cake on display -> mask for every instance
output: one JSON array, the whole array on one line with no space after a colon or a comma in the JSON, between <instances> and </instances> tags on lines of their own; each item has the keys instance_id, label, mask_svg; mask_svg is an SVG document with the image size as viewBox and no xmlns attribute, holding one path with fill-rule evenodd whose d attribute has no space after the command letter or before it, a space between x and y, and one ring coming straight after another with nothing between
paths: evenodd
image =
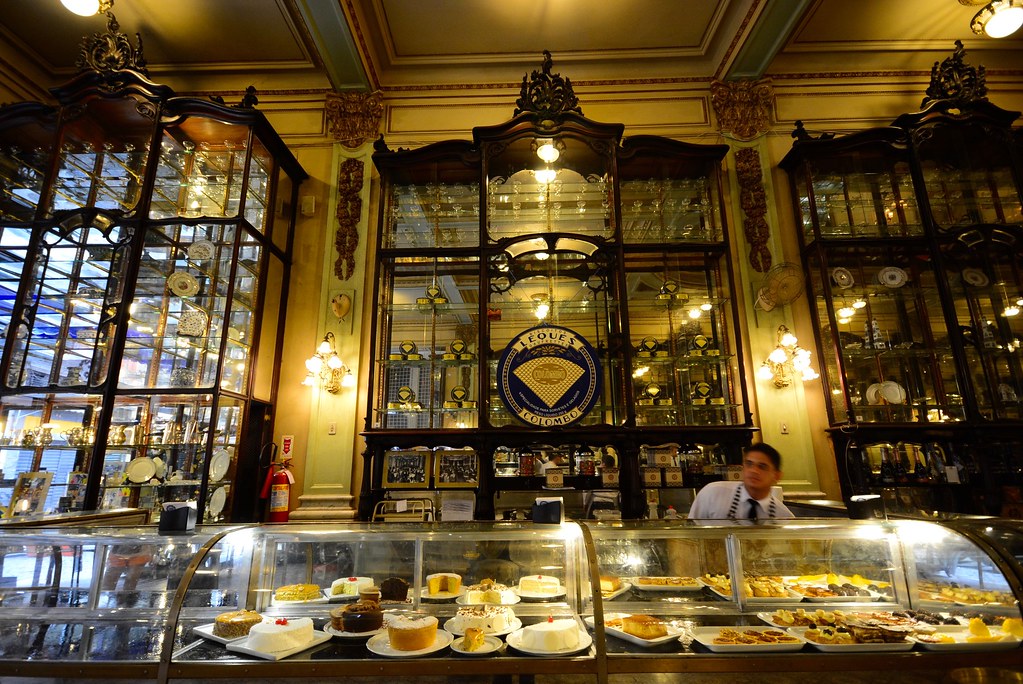
<instances>
[{"instance_id":1,"label":"cake on display","mask_svg":"<svg viewBox=\"0 0 1023 684\"><path fill-rule=\"evenodd\" d=\"M378 603L374 601L360 601L330 610L331 626L334 630L350 633L361 633L379 630L383 624L383 613Z\"/></svg>"},{"instance_id":2,"label":"cake on display","mask_svg":"<svg viewBox=\"0 0 1023 684\"><path fill-rule=\"evenodd\" d=\"M533 575L520 578L518 589L520 593L542 596L556 596L564 593L559 579L553 576L539 575Z\"/></svg>"},{"instance_id":3,"label":"cake on display","mask_svg":"<svg viewBox=\"0 0 1023 684\"><path fill-rule=\"evenodd\" d=\"M313 621L309 618L278 618L273 621L262 622L253 626L248 635L247 647L253 650L271 653L301 648L313 641Z\"/></svg>"},{"instance_id":4,"label":"cake on display","mask_svg":"<svg viewBox=\"0 0 1023 684\"><path fill-rule=\"evenodd\" d=\"M504 633L511 629L515 618L514 611L510 608L498 605L476 605L461 608L457 611L452 628L458 631L466 631L470 629L480 629L489 634Z\"/></svg>"},{"instance_id":5,"label":"cake on display","mask_svg":"<svg viewBox=\"0 0 1023 684\"><path fill-rule=\"evenodd\" d=\"M623 632L644 639L654 639L666 636L668 635L667 625L661 620L655 617L647 615L627 615L622 617L621 622L621 628Z\"/></svg>"},{"instance_id":6,"label":"cake on display","mask_svg":"<svg viewBox=\"0 0 1023 684\"><path fill-rule=\"evenodd\" d=\"M401 651L414 651L431 647L436 640L438 629L438 619L432 616L413 617L409 616L398 616L388 622L387 626L389 643L393 649Z\"/></svg>"},{"instance_id":7,"label":"cake on display","mask_svg":"<svg viewBox=\"0 0 1023 684\"><path fill-rule=\"evenodd\" d=\"M620 577L608 575L602 575L600 578L600 591L606 593L611 593L622 588L623 584Z\"/></svg>"},{"instance_id":8,"label":"cake on display","mask_svg":"<svg viewBox=\"0 0 1023 684\"><path fill-rule=\"evenodd\" d=\"M331 596L359 596L361 590L374 584L372 578L366 577L349 577L338 579L332 582L330 590Z\"/></svg>"},{"instance_id":9,"label":"cake on display","mask_svg":"<svg viewBox=\"0 0 1023 684\"><path fill-rule=\"evenodd\" d=\"M498 605L502 604L511 603L515 600L514 596L508 586L498 583L494 579L483 579L479 584L468 586L465 596L466 603L477 604L494 604Z\"/></svg>"},{"instance_id":10,"label":"cake on display","mask_svg":"<svg viewBox=\"0 0 1023 684\"><path fill-rule=\"evenodd\" d=\"M213 635L227 639L239 638L248 635L252 627L262 622L263 618L258 612L247 610L238 610L220 614L215 619L213 629Z\"/></svg>"},{"instance_id":11,"label":"cake on display","mask_svg":"<svg viewBox=\"0 0 1023 684\"><path fill-rule=\"evenodd\" d=\"M559 651L577 648L580 643L580 630L574 619L556 619L549 617L547 621L524 627L521 634L521 644L523 648L533 651Z\"/></svg>"},{"instance_id":12,"label":"cake on display","mask_svg":"<svg viewBox=\"0 0 1023 684\"><path fill-rule=\"evenodd\" d=\"M318 584L294 584L282 586L275 590L274 599L278 601L307 601L322 598L321 590Z\"/></svg>"},{"instance_id":13,"label":"cake on display","mask_svg":"<svg viewBox=\"0 0 1023 684\"><path fill-rule=\"evenodd\" d=\"M484 646L485 642L485 635L483 630L475 628L467 628L461 643L461 649L470 652L478 650Z\"/></svg>"},{"instance_id":14,"label":"cake on display","mask_svg":"<svg viewBox=\"0 0 1023 684\"><path fill-rule=\"evenodd\" d=\"M380 585L381 601L398 601L402 602L406 601L408 597L409 583L401 578L393 577L385 579Z\"/></svg>"},{"instance_id":15,"label":"cake on display","mask_svg":"<svg viewBox=\"0 0 1023 684\"><path fill-rule=\"evenodd\" d=\"M435 573L427 576L427 581L428 595L433 596L443 593L457 594L460 590L462 585L462 577L454 573Z\"/></svg>"}]
</instances>

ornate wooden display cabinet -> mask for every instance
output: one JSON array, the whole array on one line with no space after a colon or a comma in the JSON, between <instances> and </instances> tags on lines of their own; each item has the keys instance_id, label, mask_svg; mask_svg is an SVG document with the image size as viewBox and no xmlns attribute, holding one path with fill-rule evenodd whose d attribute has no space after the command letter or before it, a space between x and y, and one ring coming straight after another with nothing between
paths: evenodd
<instances>
[{"instance_id":1,"label":"ornate wooden display cabinet","mask_svg":"<svg viewBox=\"0 0 1023 684\"><path fill-rule=\"evenodd\" d=\"M380 140L373 158L381 175L381 208L375 302L379 312L373 335L373 383L365 436L368 442L360 514L367 518L387 490L462 487L477 491L476 516L492 518L495 493L542 488L541 457L564 454L564 484L579 489L618 488L601 470L606 456L618 467L625 515L645 513L641 465L657 471L644 473L649 489L680 485L687 466L690 487L715 466L705 455L723 461L749 442L752 432L738 351L737 318L720 191L720 165L726 146L698 146L646 135L622 141L623 125L597 123L584 118L568 80L552 73L549 53L543 69L525 78L514 118L502 125L475 128L472 141L448 141L413 150L392 151ZM552 406L577 390L572 381L592 370L591 403L566 417L550 417L545 408L504 401L514 376L502 364L511 353L543 340L522 335L533 330L587 342L596 361L586 369L557 361L542 371L547 394L535 400ZM641 463L654 450L663 457Z\"/></svg>"},{"instance_id":2,"label":"ornate wooden display cabinet","mask_svg":"<svg viewBox=\"0 0 1023 684\"><path fill-rule=\"evenodd\" d=\"M269 440L291 247L296 193L304 172L248 96L237 107L174 95L170 89L147 81L144 64L110 14L109 33L83 45L85 64L76 79L53 91L58 107L24 103L0 109L0 326L4 335L0 370L0 499L13 513L139 506L158 514L163 501L195 500L202 520L253 520L258 506L254 491L261 445ZM19 472L52 472L49 494L18 499L11 491ZM109 44L127 52L103 52Z\"/></svg>"},{"instance_id":3,"label":"ornate wooden display cabinet","mask_svg":"<svg viewBox=\"0 0 1023 684\"><path fill-rule=\"evenodd\" d=\"M782 163L793 183L793 198L802 227L805 264L817 311L817 330L833 437L846 492L886 489L910 507L999 513L1003 486L1023 484L1019 458L1023 377L1019 348L1023 329L1023 302L1021 190L1023 179L1018 131L1010 129L1019 113L1005 111L986 101L983 73L965 64L961 42L952 56L934 69L922 112L900 116L891 126L836 138L826 135L814 140L798 125L794 147Z\"/></svg>"}]
</instances>

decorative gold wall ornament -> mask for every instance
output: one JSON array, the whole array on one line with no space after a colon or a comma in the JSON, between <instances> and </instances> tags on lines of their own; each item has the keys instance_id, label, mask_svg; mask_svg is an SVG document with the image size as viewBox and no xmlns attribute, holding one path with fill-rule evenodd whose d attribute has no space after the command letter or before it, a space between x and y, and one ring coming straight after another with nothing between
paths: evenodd
<instances>
[{"instance_id":1,"label":"decorative gold wall ornament","mask_svg":"<svg viewBox=\"0 0 1023 684\"><path fill-rule=\"evenodd\" d=\"M749 262L754 270L761 273L768 272L772 263L772 257L767 245L770 235L769 225L766 219L767 203L759 154L755 148L744 148L737 151L735 155L738 182L740 187L740 202L744 215L743 225L746 238L750 246Z\"/></svg>"},{"instance_id":2,"label":"decorative gold wall ornament","mask_svg":"<svg viewBox=\"0 0 1023 684\"><path fill-rule=\"evenodd\" d=\"M359 241L358 226L361 216L362 202L361 197L364 181L364 163L362 159L348 158L340 162L338 177L338 194L336 215L338 226L335 238L335 245L338 255L334 268L335 275L343 281L352 277L356 266L355 254Z\"/></svg>"},{"instance_id":3,"label":"decorative gold wall ornament","mask_svg":"<svg viewBox=\"0 0 1023 684\"><path fill-rule=\"evenodd\" d=\"M742 140L751 140L767 132L770 127L770 113L773 100L773 92L769 78L757 81L745 80L724 82L718 81L711 82L711 103L717 116L720 130Z\"/></svg>"},{"instance_id":4,"label":"decorative gold wall ornament","mask_svg":"<svg viewBox=\"0 0 1023 684\"><path fill-rule=\"evenodd\" d=\"M984 66L975 67L968 65L964 62L965 51L963 43L956 39L952 56L945 59L940 64L936 61L932 67L930 84L927 90L921 106L926 108L931 102L946 101L957 105L987 100L986 71Z\"/></svg>"},{"instance_id":5,"label":"decorative gold wall ornament","mask_svg":"<svg viewBox=\"0 0 1023 684\"><path fill-rule=\"evenodd\" d=\"M376 137L378 132L383 113L382 93L341 92L328 94L325 107L329 129L336 141L349 148L357 148L368 140Z\"/></svg>"},{"instance_id":6,"label":"decorative gold wall ornament","mask_svg":"<svg viewBox=\"0 0 1023 684\"><path fill-rule=\"evenodd\" d=\"M79 56L75 64L79 72L92 71L106 75L123 70L133 70L148 77L146 62L143 56L143 46L140 34L136 32L137 49L133 46L127 35L119 31L119 24L112 12L107 12L107 33L95 33L90 37L85 37L81 43Z\"/></svg>"},{"instance_id":7,"label":"decorative gold wall ornament","mask_svg":"<svg viewBox=\"0 0 1023 684\"><path fill-rule=\"evenodd\" d=\"M541 71L533 70L528 78L524 75L513 116L526 112L533 113L538 121L556 120L566 113L574 112L582 116L582 110L569 79L550 73L553 63L550 51L544 50L542 67Z\"/></svg>"}]
</instances>

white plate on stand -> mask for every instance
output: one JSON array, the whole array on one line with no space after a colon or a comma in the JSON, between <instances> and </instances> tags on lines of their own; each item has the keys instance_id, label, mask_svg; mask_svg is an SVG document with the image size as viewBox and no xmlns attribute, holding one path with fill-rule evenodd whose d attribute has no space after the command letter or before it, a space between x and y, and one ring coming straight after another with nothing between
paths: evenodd
<instances>
[{"instance_id":1,"label":"white plate on stand","mask_svg":"<svg viewBox=\"0 0 1023 684\"><path fill-rule=\"evenodd\" d=\"M313 641L299 647L280 651L268 652L255 650L248 647L248 637L230 642L226 644L227 650L254 656L269 660L279 660L303 651L323 643L331 639L331 635L319 630L313 630Z\"/></svg>"},{"instance_id":2,"label":"white plate on stand","mask_svg":"<svg viewBox=\"0 0 1023 684\"><path fill-rule=\"evenodd\" d=\"M761 632L768 630L779 631L786 631L775 628L764 628L744 626L732 626L730 627L697 627L692 630L694 640L704 646L709 650L716 653L723 653L742 652L747 653L786 652L799 651L804 647L806 642L801 635L794 633L790 628L789 632L799 640L791 643L726 644L715 644L714 639L719 636L722 629L731 629L741 633L746 630Z\"/></svg>"},{"instance_id":3,"label":"white plate on stand","mask_svg":"<svg viewBox=\"0 0 1023 684\"><path fill-rule=\"evenodd\" d=\"M218 516L224 509L226 502L227 494L226 487L220 487L214 491L210 498L208 505L208 510L211 516Z\"/></svg>"},{"instance_id":4,"label":"white plate on stand","mask_svg":"<svg viewBox=\"0 0 1023 684\"><path fill-rule=\"evenodd\" d=\"M638 577L633 584L634 588L641 591L660 592L686 592L701 591L704 585L698 580L693 584L659 585L639 583Z\"/></svg>"},{"instance_id":5,"label":"white plate on stand","mask_svg":"<svg viewBox=\"0 0 1023 684\"><path fill-rule=\"evenodd\" d=\"M563 649L552 651L535 650L527 648L522 645L522 638L523 630L519 629L508 635L506 640L508 644L520 652L531 655L540 656L557 656L572 655L588 649L592 643L592 636L587 632L580 629L579 638L579 642L577 646L569 649Z\"/></svg>"},{"instance_id":6,"label":"white plate on stand","mask_svg":"<svg viewBox=\"0 0 1023 684\"><path fill-rule=\"evenodd\" d=\"M516 617L511 620L508 628L504 630L484 633L489 636L503 636L519 629L523 626L520 619ZM444 630L451 633L456 636L464 636L464 631L461 627L457 626L457 618L454 617L447 620L443 626Z\"/></svg>"},{"instance_id":7,"label":"white plate on stand","mask_svg":"<svg viewBox=\"0 0 1023 684\"><path fill-rule=\"evenodd\" d=\"M450 592L444 591L433 594L429 594L429 587L423 587L420 592L420 600L443 602L441 601L450 601L464 595L466 591L465 587L461 586L458 592Z\"/></svg>"},{"instance_id":8,"label":"white plate on stand","mask_svg":"<svg viewBox=\"0 0 1023 684\"><path fill-rule=\"evenodd\" d=\"M130 461L125 469L125 473L129 481L135 483L143 483L148 482L155 476L157 469L156 465L151 458L142 456Z\"/></svg>"},{"instance_id":9,"label":"white plate on stand","mask_svg":"<svg viewBox=\"0 0 1023 684\"><path fill-rule=\"evenodd\" d=\"M895 652L912 650L916 642L907 640L901 642L883 643L826 644L818 643L804 637L807 627L791 627L787 630L792 634L804 639L815 648L823 652L844 653L869 652Z\"/></svg>"},{"instance_id":10,"label":"white plate on stand","mask_svg":"<svg viewBox=\"0 0 1023 684\"><path fill-rule=\"evenodd\" d=\"M378 655L397 658L408 658L426 655L442 650L451 644L454 638L452 634L443 630L438 630L436 638L433 644L427 648L409 651L394 649L389 642L389 637L386 631L371 638L366 645L368 650Z\"/></svg>"},{"instance_id":11,"label":"white plate on stand","mask_svg":"<svg viewBox=\"0 0 1023 684\"><path fill-rule=\"evenodd\" d=\"M213 455L210 462L210 482L217 482L223 479L229 469L231 460L229 452L223 448L219 448Z\"/></svg>"}]
</instances>

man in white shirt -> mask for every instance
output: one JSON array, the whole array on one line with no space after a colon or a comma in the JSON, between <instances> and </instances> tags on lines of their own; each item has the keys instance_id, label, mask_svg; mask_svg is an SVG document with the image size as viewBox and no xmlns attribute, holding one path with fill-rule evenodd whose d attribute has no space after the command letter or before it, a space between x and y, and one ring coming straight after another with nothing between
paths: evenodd
<instances>
[{"instance_id":1,"label":"man in white shirt","mask_svg":"<svg viewBox=\"0 0 1023 684\"><path fill-rule=\"evenodd\" d=\"M780 452L764 442L748 447L744 452L743 461L742 482L716 482L708 484L699 491L688 514L689 519L708 524L714 521L729 521L736 523L751 524L765 520L796 517L770 490L782 477Z\"/></svg>"},{"instance_id":2,"label":"man in white shirt","mask_svg":"<svg viewBox=\"0 0 1023 684\"><path fill-rule=\"evenodd\" d=\"M564 454L560 452L555 452L550 459L542 465L542 469L545 474L547 470L554 468L563 468L568 466L565 462L566 458Z\"/></svg>"}]
</instances>

